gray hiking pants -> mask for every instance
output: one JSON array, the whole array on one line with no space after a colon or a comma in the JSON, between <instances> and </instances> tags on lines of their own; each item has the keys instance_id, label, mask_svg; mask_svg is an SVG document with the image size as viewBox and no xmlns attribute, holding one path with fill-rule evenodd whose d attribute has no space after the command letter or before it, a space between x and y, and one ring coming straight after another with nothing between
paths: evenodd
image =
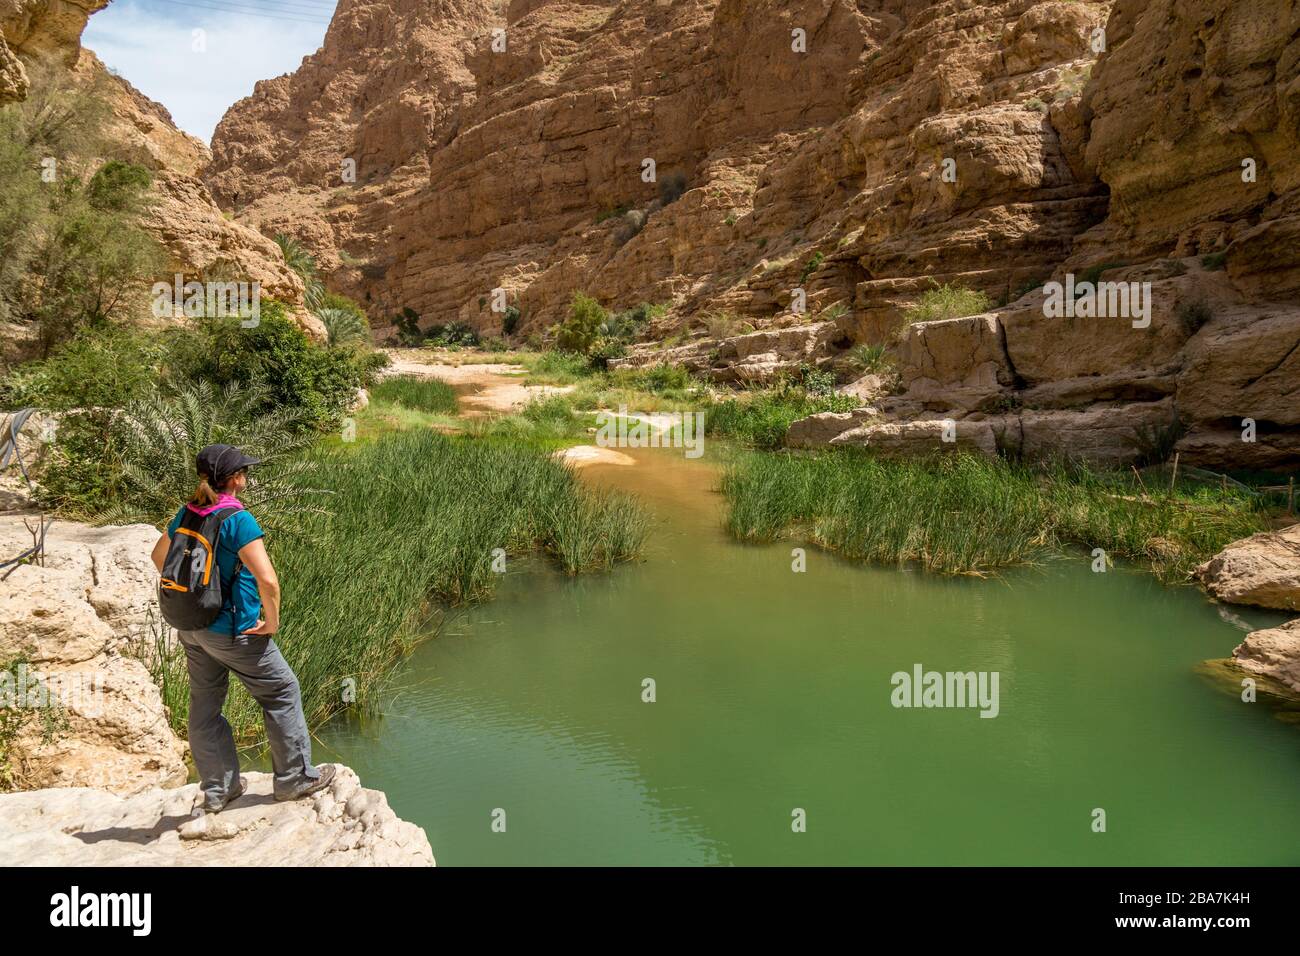
<instances>
[{"instance_id":1,"label":"gray hiking pants","mask_svg":"<svg viewBox=\"0 0 1300 956\"><path fill-rule=\"evenodd\" d=\"M320 774L310 761L310 738L303 711L299 682L272 638L263 636L232 635L203 630L177 632L186 653L190 685L189 742L203 795L219 801L239 787L239 763L231 728L222 713L228 690L229 672L234 672L263 710L274 773L274 795L289 799Z\"/></svg>"}]
</instances>

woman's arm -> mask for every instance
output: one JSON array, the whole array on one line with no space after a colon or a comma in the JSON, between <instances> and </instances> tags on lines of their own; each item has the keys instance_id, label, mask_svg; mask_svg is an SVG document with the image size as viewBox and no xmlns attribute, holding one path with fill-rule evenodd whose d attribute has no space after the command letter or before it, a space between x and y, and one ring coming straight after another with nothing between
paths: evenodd
<instances>
[{"instance_id":1,"label":"woman's arm","mask_svg":"<svg viewBox=\"0 0 1300 956\"><path fill-rule=\"evenodd\" d=\"M165 531L159 538L153 548L151 555L151 560L161 574L167 552L169 548L171 537Z\"/></svg>"},{"instance_id":2,"label":"woman's arm","mask_svg":"<svg viewBox=\"0 0 1300 956\"><path fill-rule=\"evenodd\" d=\"M240 560L256 580L261 601L263 605L263 617L254 628L243 633L253 635L272 635L278 630L281 592L277 576L265 548L263 539L259 538L244 546L238 553Z\"/></svg>"}]
</instances>

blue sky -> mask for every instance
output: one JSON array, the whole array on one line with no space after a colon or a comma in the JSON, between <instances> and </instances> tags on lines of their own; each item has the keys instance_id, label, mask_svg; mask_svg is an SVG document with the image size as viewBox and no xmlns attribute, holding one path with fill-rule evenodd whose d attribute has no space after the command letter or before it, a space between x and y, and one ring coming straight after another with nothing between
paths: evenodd
<instances>
[{"instance_id":1,"label":"blue sky","mask_svg":"<svg viewBox=\"0 0 1300 956\"><path fill-rule=\"evenodd\" d=\"M216 124L230 105L251 92L256 81L295 71L303 57L319 49L336 0L113 0L109 7L91 17L82 41L110 67L149 97L165 105L180 128L209 143Z\"/></svg>"}]
</instances>

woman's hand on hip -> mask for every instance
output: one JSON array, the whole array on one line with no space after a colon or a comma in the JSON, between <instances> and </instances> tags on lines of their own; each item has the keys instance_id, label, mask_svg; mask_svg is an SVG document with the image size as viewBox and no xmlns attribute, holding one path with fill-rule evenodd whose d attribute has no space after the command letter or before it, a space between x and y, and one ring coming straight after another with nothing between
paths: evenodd
<instances>
[{"instance_id":1,"label":"woman's hand on hip","mask_svg":"<svg viewBox=\"0 0 1300 956\"><path fill-rule=\"evenodd\" d=\"M267 621L263 620L259 620L255 627L242 632L245 636L269 636L275 634L278 629L278 625L274 626L268 625Z\"/></svg>"}]
</instances>

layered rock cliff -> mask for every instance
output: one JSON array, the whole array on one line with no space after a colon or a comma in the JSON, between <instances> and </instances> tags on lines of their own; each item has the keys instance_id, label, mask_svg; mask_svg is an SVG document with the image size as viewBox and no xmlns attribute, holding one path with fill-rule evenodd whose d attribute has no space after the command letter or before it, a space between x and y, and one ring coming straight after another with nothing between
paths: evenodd
<instances>
[{"instance_id":1,"label":"layered rock cliff","mask_svg":"<svg viewBox=\"0 0 1300 956\"><path fill-rule=\"evenodd\" d=\"M791 290L806 278L814 309L843 299L864 331L887 323L891 307L933 279L957 277L1000 294L1068 255L1072 238L1105 216L1105 188L1086 170L1078 110L1062 105L1056 125L1043 111L1064 86L1081 86L1091 62L1089 31L1104 21L1108 3L733 2L514 2L497 15L498 4L343 1L321 51L291 76L260 84L251 98L233 106L216 132L208 181L219 201L264 229L295 228L335 266L334 279L386 311L413 308L428 322L467 320L488 330L500 321L479 302L494 287L517 295L528 328L560 317L574 288L586 289L611 305L668 300L685 316L722 308L760 324L774 321L790 306ZM957 183L940 181L944 157L959 163ZM341 178L347 159L357 162L356 186ZM655 182L642 176L648 158L655 161Z\"/></svg>"},{"instance_id":2,"label":"layered rock cliff","mask_svg":"<svg viewBox=\"0 0 1300 956\"><path fill-rule=\"evenodd\" d=\"M1288 301L1300 281L1295 242L1300 165L1294 161L1299 13L1292 0L1119 0L1115 2L858 0L626 2L342 0L322 49L293 74L263 83L218 126L206 179L220 203L263 231L293 231L324 256L333 285L367 301L375 319L413 308L426 326L460 319L492 334L502 327L489 293L504 287L523 312L523 331L548 327L580 288L616 309L651 300L674 307L651 331L699 339L670 354L648 345L629 362L681 361L722 380L762 380L805 360L833 365L851 344L895 341L902 393L877 411L889 427L942 418L958 419L980 447L1130 462L1143 454L1134 433L1169 432L1189 461L1276 467L1300 460L1299 317ZM1045 317L1041 295L1045 281L1090 272L1107 280L1153 282L1152 325L1137 330L1124 318ZM979 290L1004 307L976 319L899 331L904 306L943 282ZM1243 419L1256 422L1259 441L1242 443ZM911 429L928 448L935 428ZM871 443L858 420L853 441ZM652 158L657 181L641 176Z\"/></svg>"}]
</instances>

